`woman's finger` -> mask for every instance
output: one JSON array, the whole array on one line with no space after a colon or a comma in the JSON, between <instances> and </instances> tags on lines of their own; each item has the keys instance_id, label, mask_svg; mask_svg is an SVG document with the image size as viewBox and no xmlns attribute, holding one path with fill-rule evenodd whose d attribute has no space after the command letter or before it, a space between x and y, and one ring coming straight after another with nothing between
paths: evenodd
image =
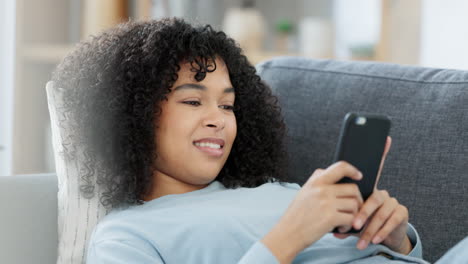
<instances>
[{"instance_id":1,"label":"woman's finger","mask_svg":"<svg viewBox=\"0 0 468 264\"><path fill-rule=\"evenodd\" d=\"M383 156L386 157L391 147L392 139L390 136L387 136L386 142L384 150L384 152Z\"/></svg>"},{"instance_id":2,"label":"woman's finger","mask_svg":"<svg viewBox=\"0 0 468 264\"><path fill-rule=\"evenodd\" d=\"M381 161L378 172L376 178L374 189L378 188L377 187L378 182L379 182L382 170L383 169L386 158L391 147L392 141L391 137L389 136L387 136L386 142L383 155Z\"/></svg>"},{"instance_id":3,"label":"woman's finger","mask_svg":"<svg viewBox=\"0 0 468 264\"><path fill-rule=\"evenodd\" d=\"M385 224L377 233L372 239L372 243L377 244L378 244L385 240L390 234L393 231L402 224L406 224L408 217L408 210L405 206L399 205L390 217Z\"/></svg>"},{"instance_id":4,"label":"woman's finger","mask_svg":"<svg viewBox=\"0 0 468 264\"><path fill-rule=\"evenodd\" d=\"M313 182L324 184L334 184L343 178L348 177L355 180L362 180L362 173L356 168L347 162L343 161L338 161L330 166L324 171L313 177ZM305 183L308 184L309 181Z\"/></svg>"},{"instance_id":5,"label":"woman's finger","mask_svg":"<svg viewBox=\"0 0 468 264\"><path fill-rule=\"evenodd\" d=\"M363 199L359 189L357 185L352 183L348 183L344 184L338 184L334 187L335 197L340 198L352 198L356 199L359 203L360 207L363 203Z\"/></svg>"},{"instance_id":6,"label":"woman's finger","mask_svg":"<svg viewBox=\"0 0 468 264\"><path fill-rule=\"evenodd\" d=\"M347 230L349 230L351 227L352 222L354 218L354 215L349 213L340 212L336 212L336 217L333 222L333 226Z\"/></svg>"},{"instance_id":7,"label":"woman's finger","mask_svg":"<svg viewBox=\"0 0 468 264\"><path fill-rule=\"evenodd\" d=\"M361 233L360 240L358 244L358 249L364 249L367 245L374 237L392 216L399 204L395 198L387 199L370 220L369 223Z\"/></svg>"},{"instance_id":8,"label":"woman's finger","mask_svg":"<svg viewBox=\"0 0 468 264\"><path fill-rule=\"evenodd\" d=\"M319 168L315 170L304 185L308 185L312 184L312 183L317 181L317 180L320 176L325 170L321 168Z\"/></svg>"},{"instance_id":9,"label":"woman's finger","mask_svg":"<svg viewBox=\"0 0 468 264\"><path fill-rule=\"evenodd\" d=\"M316 178L323 173L324 169L318 168L320 169L316 169L310 177L311 178Z\"/></svg>"},{"instance_id":10,"label":"woman's finger","mask_svg":"<svg viewBox=\"0 0 468 264\"><path fill-rule=\"evenodd\" d=\"M337 203L336 207L337 211L345 213L353 214L354 215L358 212L360 204L359 205L359 201L353 198L339 198L341 199L337 199Z\"/></svg>"},{"instance_id":11,"label":"woman's finger","mask_svg":"<svg viewBox=\"0 0 468 264\"><path fill-rule=\"evenodd\" d=\"M385 201L390 197L387 191L383 190L375 190L373 193L364 203L356 217L353 223L353 227L358 230L361 229L364 224L373 213L380 207L381 207L384 202Z\"/></svg>"}]
</instances>

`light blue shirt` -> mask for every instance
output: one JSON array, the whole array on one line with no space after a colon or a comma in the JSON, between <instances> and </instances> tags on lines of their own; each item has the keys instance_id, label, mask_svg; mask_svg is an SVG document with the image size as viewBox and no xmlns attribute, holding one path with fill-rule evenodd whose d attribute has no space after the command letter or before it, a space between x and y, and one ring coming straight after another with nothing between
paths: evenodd
<instances>
[{"instance_id":1,"label":"light blue shirt","mask_svg":"<svg viewBox=\"0 0 468 264\"><path fill-rule=\"evenodd\" d=\"M467 237L458 243L442 256L442 258L438 260L435 264L447 264L460 263L460 264L464 263L468 263L468 237Z\"/></svg>"},{"instance_id":2,"label":"light blue shirt","mask_svg":"<svg viewBox=\"0 0 468 264\"><path fill-rule=\"evenodd\" d=\"M182 194L167 195L151 201L124 209L115 209L100 221L94 230L87 252L87 264L104 263L177 263L217 263L256 263L279 263L266 246L260 241L279 220L301 187L297 184L283 183L267 183L255 188L226 189L220 182L215 181L203 189ZM420 259L422 252L420 238L411 225L408 230L408 234L414 246L412 252L407 256L396 253L381 245L371 245L363 251L356 249L357 238L351 237L341 240L336 238L331 234L327 234L297 255L293 263L391 263L428 263ZM381 255L382 251L387 257Z\"/></svg>"}]
</instances>

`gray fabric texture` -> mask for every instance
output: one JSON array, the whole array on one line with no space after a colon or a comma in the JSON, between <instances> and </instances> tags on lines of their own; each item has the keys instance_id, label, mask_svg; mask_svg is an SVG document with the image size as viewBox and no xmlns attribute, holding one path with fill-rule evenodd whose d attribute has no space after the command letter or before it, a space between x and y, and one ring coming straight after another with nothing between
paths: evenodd
<instances>
[{"instance_id":1,"label":"gray fabric texture","mask_svg":"<svg viewBox=\"0 0 468 264\"><path fill-rule=\"evenodd\" d=\"M0 263L28 264L33 263L56 263L58 241L57 230L57 178L55 174L40 174L38 175L20 175L8 177L0 177Z\"/></svg>"},{"instance_id":2,"label":"gray fabric texture","mask_svg":"<svg viewBox=\"0 0 468 264\"><path fill-rule=\"evenodd\" d=\"M316 168L326 168L331 164L335 150L343 117L348 112L368 112L388 115L392 121L392 127L390 133L393 143L385 164L379 185L379 189L386 189L403 204L409 208L411 221L421 235L424 258L432 263L457 242L468 235L468 72L455 70L437 69L368 62L353 62L309 59L296 57L283 57L268 61L257 66L258 71L264 81L269 84L279 99L288 129L288 148L290 156L289 170L291 181L303 184Z\"/></svg>"}]
</instances>

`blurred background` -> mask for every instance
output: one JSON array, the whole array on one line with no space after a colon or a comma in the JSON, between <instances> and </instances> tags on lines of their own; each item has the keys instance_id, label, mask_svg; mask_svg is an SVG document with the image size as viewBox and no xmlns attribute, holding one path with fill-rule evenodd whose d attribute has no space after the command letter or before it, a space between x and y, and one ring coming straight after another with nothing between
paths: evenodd
<instances>
[{"instance_id":1,"label":"blurred background","mask_svg":"<svg viewBox=\"0 0 468 264\"><path fill-rule=\"evenodd\" d=\"M285 55L325 59L378 61L441 68L468 69L468 1L462 0L282 0L0 0L0 176L18 174L50 172L55 171L45 87L54 68L79 41L128 19L140 20L172 16L183 17L194 23L210 23L214 28L224 30L243 47L248 58L254 64L271 57Z\"/></svg>"}]
</instances>

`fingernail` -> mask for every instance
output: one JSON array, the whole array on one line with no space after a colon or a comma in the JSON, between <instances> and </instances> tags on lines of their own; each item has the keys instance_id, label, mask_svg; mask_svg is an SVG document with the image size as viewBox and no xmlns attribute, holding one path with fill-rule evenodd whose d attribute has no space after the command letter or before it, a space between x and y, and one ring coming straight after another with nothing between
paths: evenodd
<instances>
[{"instance_id":1,"label":"fingernail","mask_svg":"<svg viewBox=\"0 0 468 264\"><path fill-rule=\"evenodd\" d=\"M363 178L363 176L362 172L359 172L358 178L361 179Z\"/></svg>"},{"instance_id":2,"label":"fingernail","mask_svg":"<svg viewBox=\"0 0 468 264\"><path fill-rule=\"evenodd\" d=\"M357 243L357 248L361 250L365 249L366 248L368 243L364 240L359 240L358 245Z\"/></svg>"},{"instance_id":3,"label":"fingernail","mask_svg":"<svg viewBox=\"0 0 468 264\"><path fill-rule=\"evenodd\" d=\"M379 244L381 241L382 240L381 237L377 236L372 240L373 245L374 244Z\"/></svg>"}]
</instances>

